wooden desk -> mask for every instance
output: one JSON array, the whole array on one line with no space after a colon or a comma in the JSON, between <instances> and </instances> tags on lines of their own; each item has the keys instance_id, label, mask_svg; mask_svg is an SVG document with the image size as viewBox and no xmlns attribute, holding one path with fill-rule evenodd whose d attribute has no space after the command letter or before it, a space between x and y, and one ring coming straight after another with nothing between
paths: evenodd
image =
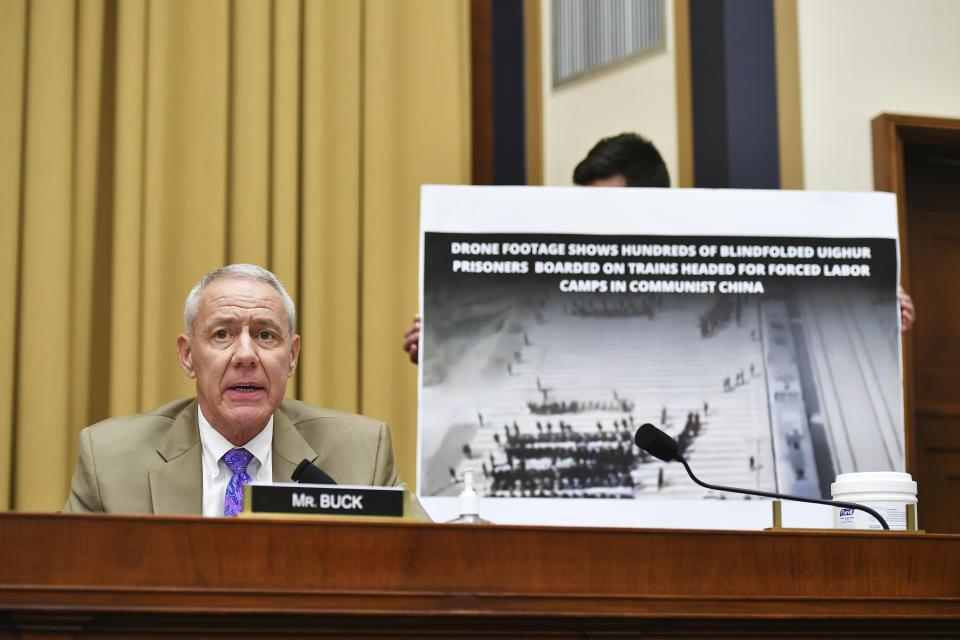
<instances>
[{"instance_id":1,"label":"wooden desk","mask_svg":"<svg viewBox=\"0 0 960 640\"><path fill-rule=\"evenodd\" d=\"M231 633L238 637L306 634L325 637L567 637L821 637L825 636L960 637L960 536L890 533L750 532L592 529L330 522L0 513L0 639L57 633L60 637Z\"/></svg>"}]
</instances>

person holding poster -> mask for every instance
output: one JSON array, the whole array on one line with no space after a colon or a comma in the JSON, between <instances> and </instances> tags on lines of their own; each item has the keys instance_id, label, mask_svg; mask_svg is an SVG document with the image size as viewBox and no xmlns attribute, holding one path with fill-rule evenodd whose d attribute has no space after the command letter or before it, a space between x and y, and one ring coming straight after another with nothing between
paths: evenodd
<instances>
[{"instance_id":1,"label":"person holding poster","mask_svg":"<svg viewBox=\"0 0 960 640\"><path fill-rule=\"evenodd\" d=\"M714 519L750 528L734 511L747 510L758 524L770 510L736 500L730 510L720 506L732 497L704 491L685 477L682 467L663 467L632 447L632 434L644 420L659 424L707 479L728 486L765 487L800 495L823 496L836 474L852 469L900 470L904 467L898 336L914 319L911 302L897 293L896 206L889 194L737 189L670 189L666 170L638 175L619 163L651 147L642 138L627 133L599 141L574 171L574 183L585 186L652 186L661 188L588 190L563 188L423 187L421 196L422 274L420 307L430 329L409 328L404 347L420 364L418 489L424 506L442 520L464 472L473 471L491 521L514 524L603 522L607 526L682 525Z\"/></svg>"}]
</instances>

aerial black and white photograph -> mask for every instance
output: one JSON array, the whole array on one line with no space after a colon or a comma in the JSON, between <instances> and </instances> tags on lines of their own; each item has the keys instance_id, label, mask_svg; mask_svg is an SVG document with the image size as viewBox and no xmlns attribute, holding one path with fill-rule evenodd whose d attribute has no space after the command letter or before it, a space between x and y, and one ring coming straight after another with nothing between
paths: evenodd
<instances>
[{"instance_id":1,"label":"aerial black and white photograph","mask_svg":"<svg viewBox=\"0 0 960 640\"><path fill-rule=\"evenodd\" d=\"M670 466L648 456L632 443L639 424L651 422L675 438L688 461L705 477L718 484L829 498L829 485L837 474L863 470L902 470L903 442L897 407L887 406L896 397L898 332L893 281L767 278L765 293L564 293L557 287L558 278L522 280L507 276L459 277L440 266L425 306L425 317L439 320L426 331L423 352L425 482L425 495L456 495L455 478L471 468L484 495L498 497L558 497L632 499L656 496L709 499L711 492L687 481L682 466ZM449 239L436 238L436 248L443 255Z\"/></svg>"}]
</instances>

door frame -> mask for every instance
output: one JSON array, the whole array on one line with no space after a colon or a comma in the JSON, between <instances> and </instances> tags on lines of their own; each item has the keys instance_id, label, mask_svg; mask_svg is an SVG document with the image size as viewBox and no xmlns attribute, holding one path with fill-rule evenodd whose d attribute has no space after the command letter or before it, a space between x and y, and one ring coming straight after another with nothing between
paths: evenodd
<instances>
[{"instance_id":1,"label":"door frame","mask_svg":"<svg viewBox=\"0 0 960 640\"><path fill-rule=\"evenodd\" d=\"M889 113L883 113L871 120L873 155L874 189L895 193L897 202L900 251L901 283L909 293L910 288L909 252L907 216L906 169L904 155L905 143L923 142L932 143L956 143L960 128L960 119L956 119ZM912 332L903 335L904 398L905 444L906 471L914 475L920 461L916 459L915 420L914 357Z\"/></svg>"}]
</instances>

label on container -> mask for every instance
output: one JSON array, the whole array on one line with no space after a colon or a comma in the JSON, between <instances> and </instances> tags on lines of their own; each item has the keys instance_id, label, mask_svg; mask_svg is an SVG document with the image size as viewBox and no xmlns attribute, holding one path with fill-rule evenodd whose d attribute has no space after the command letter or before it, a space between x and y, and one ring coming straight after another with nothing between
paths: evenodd
<instances>
[{"instance_id":1,"label":"label on container","mask_svg":"<svg viewBox=\"0 0 960 640\"><path fill-rule=\"evenodd\" d=\"M883 528L879 521L867 512L859 509L843 508L838 508L837 528L841 529L876 530L882 530ZM871 503L865 502L864 505L874 510L885 519L891 530L906 530L907 520L906 503Z\"/></svg>"}]
</instances>

